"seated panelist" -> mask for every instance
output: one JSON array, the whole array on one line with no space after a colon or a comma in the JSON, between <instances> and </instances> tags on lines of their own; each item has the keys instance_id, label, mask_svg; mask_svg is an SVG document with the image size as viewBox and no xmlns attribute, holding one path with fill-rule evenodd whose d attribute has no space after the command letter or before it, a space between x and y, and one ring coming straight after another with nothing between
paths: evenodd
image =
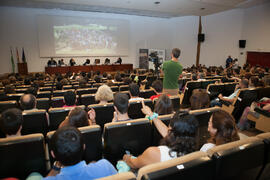
<instances>
[{"instance_id":1,"label":"seated panelist","mask_svg":"<svg viewBox=\"0 0 270 180\"><path fill-rule=\"evenodd\" d=\"M57 63L52 57L47 63L48 67L56 66L57 64Z\"/></svg>"},{"instance_id":2,"label":"seated panelist","mask_svg":"<svg viewBox=\"0 0 270 180\"><path fill-rule=\"evenodd\" d=\"M70 64L69 62L70 66L74 66L76 63L74 59L72 57L70 60Z\"/></svg>"},{"instance_id":3,"label":"seated panelist","mask_svg":"<svg viewBox=\"0 0 270 180\"><path fill-rule=\"evenodd\" d=\"M85 63L83 64L84 66L89 65L90 65L90 59L86 59Z\"/></svg>"},{"instance_id":4,"label":"seated panelist","mask_svg":"<svg viewBox=\"0 0 270 180\"><path fill-rule=\"evenodd\" d=\"M104 63L105 65L109 65L110 63L110 59L108 58L106 58Z\"/></svg>"}]
</instances>

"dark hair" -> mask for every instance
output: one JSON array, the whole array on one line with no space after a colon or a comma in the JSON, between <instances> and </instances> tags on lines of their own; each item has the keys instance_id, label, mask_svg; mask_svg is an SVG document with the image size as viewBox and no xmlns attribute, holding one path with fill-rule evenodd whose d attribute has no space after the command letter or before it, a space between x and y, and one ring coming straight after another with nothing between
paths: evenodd
<instances>
[{"instance_id":1,"label":"dark hair","mask_svg":"<svg viewBox=\"0 0 270 180\"><path fill-rule=\"evenodd\" d=\"M21 108L24 110L29 110L35 108L36 104L36 99L34 95L30 94L23 94L25 95L21 96L20 101Z\"/></svg>"},{"instance_id":2,"label":"dark hair","mask_svg":"<svg viewBox=\"0 0 270 180\"><path fill-rule=\"evenodd\" d=\"M156 92L161 93L162 93L163 89L163 86L162 81L158 80L155 80L152 84L152 88L154 88Z\"/></svg>"},{"instance_id":3,"label":"dark hair","mask_svg":"<svg viewBox=\"0 0 270 180\"><path fill-rule=\"evenodd\" d=\"M94 79L96 82L97 83L101 83L102 82L102 78L98 75L97 74L94 78Z\"/></svg>"},{"instance_id":4,"label":"dark hair","mask_svg":"<svg viewBox=\"0 0 270 180\"><path fill-rule=\"evenodd\" d=\"M175 47L172 51L172 53L173 57L178 58L179 58L181 52L180 49L176 48Z\"/></svg>"},{"instance_id":5,"label":"dark hair","mask_svg":"<svg viewBox=\"0 0 270 180\"><path fill-rule=\"evenodd\" d=\"M249 82L247 79L241 79L241 82L240 83L244 85L244 88L248 88Z\"/></svg>"},{"instance_id":6,"label":"dark hair","mask_svg":"<svg viewBox=\"0 0 270 180\"><path fill-rule=\"evenodd\" d=\"M2 81L2 85L5 86L10 84L10 83L9 79L3 79Z\"/></svg>"},{"instance_id":7,"label":"dark hair","mask_svg":"<svg viewBox=\"0 0 270 180\"><path fill-rule=\"evenodd\" d=\"M79 130L74 127L69 126L65 126L57 130L53 135L51 141L52 146L52 150L54 153L56 160L58 161L65 166L69 166L74 165L80 162L82 158L83 154L84 151L83 146L84 145L82 136Z\"/></svg>"},{"instance_id":8,"label":"dark hair","mask_svg":"<svg viewBox=\"0 0 270 180\"><path fill-rule=\"evenodd\" d=\"M192 80L196 81L197 79L197 74L195 73L193 73L191 77Z\"/></svg>"},{"instance_id":9,"label":"dark hair","mask_svg":"<svg viewBox=\"0 0 270 180\"><path fill-rule=\"evenodd\" d=\"M168 146L170 149L170 156L173 151L176 152L178 157L195 151L197 146L196 141L197 127L198 129L198 123L197 119L194 115L181 112L177 111L171 120L169 125L171 128L168 133L166 137L163 139L161 144L164 145Z\"/></svg>"},{"instance_id":10,"label":"dark hair","mask_svg":"<svg viewBox=\"0 0 270 180\"><path fill-rule=\"evenodd\" d=\"M116 73L115 78L115 79L117 82L121 82L122 80L121 74L120 73Z\"/></svg>"},{"instance_id":11,"label":"dark hair","mask_svg":"<svg viewBox=\"0 0 270 180\"><path fill-rule=\"evenodd\" d=\"M24 79L24 84L26 85L30 85L31 83L31 79L27 77L27 78Z\"/></svg>"},{"instance_id":12,"label":"dark hair","mask_svg":"<svg viewBox=\"0 0 270 180\"><path fill-rule=\"evenodd\" d=\"M6 85L4 89L4 93L7 94L14 94L15 92L15 86L11 85Z\"/></svg>"},{"instance_id":13,"label":"dark hair","mask_svg":"<svg viewBox=\"0 0 270 180\"><path fill-rule=\"evenodd\" d=\"M209 96L205 90L201 89L196 89L194 90L193 91L192 96L190 98L191 110L196 110L206 108L208 108L210 104L210 100Z\"/></svg>"},{"instance_id":14,"label":"dark hair","mask_svg":"<svg viewBox=\"0 0 270 180\"><path fill-rule=\"evenodd\" d=\"M127 113L128 109L128 103L129 105L128 98L127 94L121 93L116 93L114 97L114 105L121 114Z\"/></svg>"},{"instance_id":15,"label":"dark hair","mask_svg":"<svg viewBox=\"0 0 270 180\"><path fill-rule=\"evenodd\" d=\"M127 77L123 78L124 85L125 84L130 84L132 81L132 79L128 77Z\"/></svg>"},{"instance_id":16,"label":"dark hair","mask_svg":"<svg viewBox=\"0 0 270 180\"><path fill-rule=\"evenodd\" d=\"M259 85L259 81L258 77L254 76L251 76L250 80L251 82L254 86L254 87L258 87Z\"/></svg>"},{"instance_id":17,"label":"dark hair","mask_svg":"<svg viewBox=\"0 0 270 180\"><path fill-rule=\"evenodd\" d=\"M68 118L68 122L70 126L73 126L78 128L79 127L88 126L89 124L88 117L86 111L79 107L76 107L70 111Z\"/></svg>"},{"instance_id":18,"label":"dark hair","mask_svg":"<svg viewBox=\"0 0 270 180\"><path fill-rule=\"evenodd\" d=\"M64 93L64 97L65 103L67 106L71 106L75 105L76 101L76 95L74 91L67 91Z\"/></svg>"},{"instance_id":19,"label":"dark hair","mask_svg":"<svg viewBox=\"0 0 270 180\"><path fill-rule=\"evenodd\" d=\"M129 86L129 91L131 95L131 96L135 97L139 96L140 92L140 89L138 85L134 83L131 83Z\"/></svg>"},{"instance_id":20,"label":"dark hair","mask_svg":"<svg viewBox=\"0 0 270 180\"><path fill-rule=\"evenodd\" d=\"M96 71L96 75L100 76L98 75L100 75L100 71L98 71L100 70Z\"/></svg>"},{"instance_id":21,"label":"dark hair","mask_svg":"<svg viewBox=\"0 0 270 180\"><path fill-rule=\"evenodd\" d=\"M3 111L0 120L0 128L2 132L8 135L13 135L17 133L22 124L23 119L22 112L22 111L16 108L13 108Z\"/></svg>"},{"instance_id":22,"label":"dark hair","mask_svg":"<svg viewBox=\"0 0 270 180\"><path fill-rule=\"evenodd\" d=\"M79 87L81 88L83 88L88 87L86 86L87 82L87 81L83 78L79 80Z\"/></svg>"},{"instance_id":23,"label":"dark hair","mask_svg":"<svg viewBox=\"0 0 270 180\"><path fill-rule=\"evenodd\" d=\"M155 104L154 113L155 111L158 115L162 115L171 114L173 111L173 105L171 100L167 95L163 95L159 97Z\"/></svg>"},{"instance_id":24,"label":"dark hair","mask_svg":"<svg viewBox=\"0 0 270 180\"><path fill-rule=\"evenodd\" d=\"M62 90L63 88L63 84L61 82L57 82L55 86L56 88L56 90Z\"/></svg>"},{"instance_id":25,"label":"dark hair","mask_svg":"<svg viewBox=\"0 0 270 180\"><path fill-rule=\"evenodd\" d=\"M37 95L37 91L39 90L35 87L30 87L26 90L26 94L31 94L35 96L36 98Z\"/></svg>"},{"instance_id":26,"label":"dark hair","mask_svg":"<svg viewBox=\"0 0 270 180\"><path fill-rule=\"evenodd\" d=\"M107 73L105 71L103 74L103 78L107 78Z\"/></svg>"},{"instance_id":27,"label":"dark hair","mask_svg":"<svg viewBox=\"0 0 270 180\"><path fill-rule=\"evenodd\" d=\"M238 134L236 126L234 117L225 111L221 110L219 110L212 113L212 124L213 128L217 129L215 136L211 137L208 141L214 144L219 145L231 142L236 141L240 139Z\"/></svg>"}]
</instances>

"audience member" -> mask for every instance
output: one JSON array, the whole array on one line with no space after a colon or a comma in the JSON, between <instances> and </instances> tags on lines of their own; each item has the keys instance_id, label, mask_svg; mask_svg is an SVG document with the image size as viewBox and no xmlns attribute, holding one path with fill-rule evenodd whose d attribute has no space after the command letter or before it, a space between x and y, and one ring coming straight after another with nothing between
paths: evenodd
<instances>
[{"instance_id":1,"label":"audience member","mask_svg":"<svg viewBox=\"0 0 270 180\"><path fill-rule=\"evenodd\" d=\"M130 97L129 102L136 101L140 101L145 99L140 97L139 96L140 92L140 88L137 84L133 83L132 82L129 86L129 91Z\"/></svg>"},{"instance_id":2,"label":"audience member","mask_svg":"<svg viewBox=\"0 0 270 180\"><path fill-rule=\"evenodd\" d=\"M60 82L56 82L55 88L57 89L55 90L62 90L63 88L63 84Z\"/></svg>"},{"instance_id":3,"label":"audience member","mask_svg":"<svg viewBox=\"0 0 270 180\"><path fill-rule=\"evenodd\" d=\"M82 135L79 130L74 127L67 126L59 129L53 134L51 142L52 142L52 149L51 154L56 160L51 171L50 171L48 175L45 179L51 180L56 179L94 179L112 175L116 174L117 172L113 166L107 160L103 159L94 163L91 163L87 165L85 161L81 161L84 153L85 146Z\"/></svg>"},{"instance_id":4,"label":"audience member","mask_svg":"<svg viewBox=\"0 0 270 180\"><path fill-rule=\"evenodd\" d=\"M62 107L74 107L76 106L77 98L76 100L76 95L74 91L66 91L64 94L64 101L65 105Z\"/></svg>"},{"instance_id":5,"label":"audience member","mask_svg":"<svg viewBox=\"0 0 270 180\"><path fill-rule=\"evenodd\" d=\"M144 105L144 107L142 110L145 114L153 118L154 123L158 130L163 129L163 134L161 133L164 138L160 146L156 147L150 147L145 150L141 155L136 158L132 158L131 155L124 154L123 159L131 168L136 169L140 168L149 164L160 162L162 162L176 158L193 152L196 150L196 134L198 125L198 121L194 115L179 113L181 112L176 112L170 122L169 128L161 121L157 117L153 117L152 113L150 108Z\"/></svg>"},{"instance_id":6,"label":"audience member","mask_svg":"<svg viewBox=\"0 0 270 180\"><path fill-rule=\"evenodd\" d=\"M8 94L15 94L16 93L15 90L15 86L11 85L6 85L4 89L4 93L7 95Z\"/></svg>"},{"instance_id":7,"label":"audience member","mask_svg":"<svg viewBox=\"0 0 270 180\"><path fill-rule=\"evenodd\" d=\"M27 111L37 110L36 108L37 100L36 102L36 97L34 95L30 94L24 94L22 97L21 95L20 102L21 107L25 113Z\"/></svg>"},{"instance_id":8,"label":"audience member","mask_svg":"<svg viewBox=\"0 0 270 180\"><path fill-rule=\"evenodd\" d=\"M21 134L22 124L23 120L22 111L16 108L13 108L3 111L0 118L0 127L1 131L5 134L7 138L9 137L20 136Z\"/></svg>"},{"instance_id":9,"label":"audience member","mask_svg":"<svg viewBox=\"0 0 270 180\"><path fill-rule=\"evenodd\" d=\"M209 131L211 137L208 141L208 143L203 145L200 150L204 152L206 152L210 149L217 145L220 145L239 140L240 139L238 133L236 126L234 117L225 111L221 110L220 110L213 112L213 113L208 123L208 133Z\"/></svg>"},{"instance_id":10,"label":"audience member","mask_svg":"<svg viewBox=\"0 0 270 180\"><path fill-rule=\"evenodd\" d=\"M159 115L165 115L173 113L173 105L171 99L166 95L161 95L157 100L155 104L154 111L156 113Z\"/></svg>"},{"instance_id":11,"label":"audience member","mask_svg":"<svg viewBox=\"0 0 270 180\"><path fill-rule=\"evenodd\" d=\"M209 96L205 90L201 89L197 89L193 90L192 96L190 98L190 103L191 105L190 109L192 110L196 110L201 109L208 108L210 104L210 100Z\"/></svg>"},{"instance_id":12,"label":"audience member","mask_svg":"<svg viewBox=\"0 0 270 180\"><path fill-rule=\"evenodd\" d=\"M153 102L153 100L160 97L163 93L162 94L163 90L163 86L162 81L158 80L155 80L152 84L152 86L151 86L154 91L156 95L151 96L150 98ZM170 95L168 94L167 94L168 96Z\"/></svg>"},{"instance_id":13,"label":"audience member","mask_svg":"<svg viewBox=\"0 0 270 180\"><path fill-rule=\"evenodd\" d=\"M116 122L132 120L133 119L129 118L128 113L128 108L129 104L128 97L126 94L121 93L117 93L116 95L115 93L114 100L114 110L115 108L114 116L112 122Z\"/></svg>"},{"instance_id":14,"label":"audience member","mask_svg":"<svg viewBox=\"0 0 270 180\"><path fill-rule=\"evenodd\" d=\"M108 103L108 102L113 100L113 93L110 87L106 85L103 85L99 87L97 91L95 96L95 100L99 102L99 104L103 104L103 105Z\"/></svg>"}]
</instances>

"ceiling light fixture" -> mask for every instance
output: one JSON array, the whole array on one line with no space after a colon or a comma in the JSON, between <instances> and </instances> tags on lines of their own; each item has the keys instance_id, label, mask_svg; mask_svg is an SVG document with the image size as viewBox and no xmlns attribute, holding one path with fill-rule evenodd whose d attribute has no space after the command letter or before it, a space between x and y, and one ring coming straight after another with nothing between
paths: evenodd
<instances>
[{"instance_id":1,"label":"ceiling light fixture","mask_svg":"<svg viewBox=\"0 0 270 180\"><path fill-rule=\"evenodd\" d=\"M159 1L155 1L157 2L155 2L153 3L157 5L161 3Z\"/></svg>"}]
</instances>

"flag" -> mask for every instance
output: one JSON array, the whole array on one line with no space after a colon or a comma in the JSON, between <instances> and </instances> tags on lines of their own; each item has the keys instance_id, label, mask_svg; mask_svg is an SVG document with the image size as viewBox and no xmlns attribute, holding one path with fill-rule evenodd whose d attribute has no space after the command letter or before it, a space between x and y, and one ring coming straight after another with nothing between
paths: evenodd
<instances>
[{"instance_id":1,"label":"flag","mask_svg":"<svg viewBox=\"0 0 270 180\"><path fill-rule=\"evenodd\" d=\"M12 72L15 73L15 65L13 57L12 48L10 48L11 54L11 60L12 68Z\"/></svg>"},{"instance_id":2,"label":"flag","mask_svg":"<svg viewBox=\"0 0 270 180\"><path fill-rule=\"evenodd\" d=\"M20 63L19 52L18 53L18 48L16 46L16 53L17 59L17 63Z\"/></svg>"},{"instance_id":3,"label":"flag","mask_svg":"<svg viewBox=\"0 0 270 180\"><path fill-rule=\"evenodd\" d=\"M24 52L24 48L22 48L22 59L23 63L26 63L25 53Z\"/></svg>"}]
</instances>

